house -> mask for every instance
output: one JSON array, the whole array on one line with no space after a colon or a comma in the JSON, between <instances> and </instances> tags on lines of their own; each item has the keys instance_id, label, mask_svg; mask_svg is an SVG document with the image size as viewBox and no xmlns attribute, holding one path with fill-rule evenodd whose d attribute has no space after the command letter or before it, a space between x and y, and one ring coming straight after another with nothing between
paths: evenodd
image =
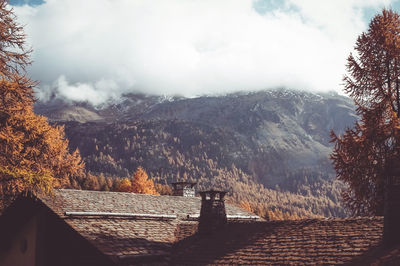
<instances>
[{"instance_id":1,"label":"house","mask_svg":"<svg viewBox=\"0 0 400 266\"><path fill-rule=\"evenodd\" d=\"M296 264L317 264L400 265L400 242L398 236L400 221L396 221L398 215L387 215L393 220L389 222L386 217L372 217L337 219L311 219L296 221L264 221L253 215L232 205L224 203L225 192L212 190L200 192L201 198L177 196L159 196L124 193L69 190L55 190L54 196L22 197L15 201L0 218L0 265L202 265L225 264L277 265ZM390 204L386 213L397 213L396 204Z\"/></svg>"},{"instance_id":2,"label":"house","mask_svg":"<svg viewBox=\"0 0 400 266\"><path fill-rule=\"evenodd\" d=\"M167 263L170 257L171 249L174 243L196 232L201 206L201 199L197 197L147 195L121 192L108 192L73 190L62 190L55 190L53 196L20 197L6 210L0 218L0 265L101 265L126 265L142 263ZM227 204L226 209L228 220L255 220L260 218L233 205ZM180 188L182 195L193 195ZM178 187L182 188L183 183Z\"/></svg>"}]
</instances>

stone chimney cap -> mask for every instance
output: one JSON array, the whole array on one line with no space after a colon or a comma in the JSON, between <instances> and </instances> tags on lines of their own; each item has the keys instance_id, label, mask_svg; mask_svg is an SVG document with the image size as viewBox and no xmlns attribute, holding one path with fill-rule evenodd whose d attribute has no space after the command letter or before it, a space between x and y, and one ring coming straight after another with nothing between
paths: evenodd
<instances>
[{"instance_id":1,"label":"stone chimney cap","mask_svg":"<svg viewBox=\"0 0 400 266\"><path fill-rule=\"evenodd\" d=\"M223 199L227 191L213 190L206 190L208 191L203 191L199 192L199 193L202 198L202 200L208 200L207 196L208 198L209 196L209 200L215 201L213 200L219 200L223 201ZM214 196L218 195L218 197L217 198Z\"/></svg>"}]
</instances>

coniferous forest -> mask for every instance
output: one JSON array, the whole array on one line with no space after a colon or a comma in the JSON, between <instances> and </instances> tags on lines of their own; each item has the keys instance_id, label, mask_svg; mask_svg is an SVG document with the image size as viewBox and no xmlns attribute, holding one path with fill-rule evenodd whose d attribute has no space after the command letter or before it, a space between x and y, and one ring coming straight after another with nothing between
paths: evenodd
<instances>
[{"instance_id":1,"label":"coniferous forest","mask_svg":"<svg viewBox=\"0 0 400 266\"><path fill-rule=\"evenodd\" d=\"M150 177L160 188L174 181L188 180L198 183L197 189L216 188L229 191L229 200L265 217L342 217L348 214L342 205L340 193L344 185L336 179L329 156L333 145L329 143L329 130L331 126L340 132L354 121L355 117L352 104L347 98L336 95L323 95L287 90L273 90L256 93L227 95L216 97L203 97L192 99L182 98L167 100L141 95L129 95L124 101L95 109L88 104L64 104L39 103L36 108L38 112L48 115L53 122L64 125L72 149L79 149L89 175L79 180L73 180L71 186L85 189L116 190L121 180L132 177L138 167L143 167Z\"/></svg>"}]
</instances>

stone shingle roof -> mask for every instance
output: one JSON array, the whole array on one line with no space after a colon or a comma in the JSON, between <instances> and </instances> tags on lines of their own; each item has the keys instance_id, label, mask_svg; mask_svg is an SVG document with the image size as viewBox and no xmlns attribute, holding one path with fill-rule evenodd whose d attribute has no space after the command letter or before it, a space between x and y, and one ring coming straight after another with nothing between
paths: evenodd
<instances>
[{"instance_id":1,"label":"stone shingle roof","mask_svg":"<svg viewBox=\"0 0 400 266\"><path fill-rule=\"evenodd\" d=\"M156 214L174 214L180 216L185 216L195 214L199 215L201 204L201 198L197 197L164 196L154 195L139 194L120 192L88 191L83 190L61 189L55 191L53 196L45 196L41 197L42 201L61 217L65 217L65 212L76 212L80 211L91 212L104 212L127 213ZM248 212L231 204L226 204L226 210L228 215L254 215Z\"/></svg>"},{"instance_id":2,"label":"stone shingle roof","mask_svg":"<svg viewBox=\"0 0 400 266\"><path fill-rule=\"evenodd\" d=\"M298 265L333 264L357 263L361 265L368 265L372 262L379 264L383 262L400 263L400 248L387 252L382 252L383 217L378 217L372 218L357 218L324 220L318 219L294 221L279 221L244 223L229 223L223 230L207 236L195 235L185 239L175 245L172 261L173 265L208 265L220 264L281 265L294 264Z\"/></svg>"},{"instance_id":3,"label":"stone shingle roof","mask_svg":"<svg viewBox=\"0 0 400 266\"><path fill-rule=\"evenodd\" d=\"M170 196L159 196L125 193L72 190L56 190L53 197L45 196L38 198L77 232L85 238L95 247L121 265L140 262L137 258L151 258L159 264L188 265L241 264L261 265L312 264L320 264L400 265L400 247L389 250L382 247L383 217L336 219L317 219L294 221L275 221L237 222L231 221L222 229L210 235L204 236L197 234L197 222L186 219L188 214L195 215L199 214L201 202L200 198L189 198ZM153 214L176 215L175 219L120 217L103 215L95 216L68 216L65 212L92 212ZM227 215L252 215L241 209L226 203Z\"/></svg>"},{"instance_id":4,"label":"stone shingle roof","mask_svg":"<svg viewBox=\"0 0 400 266\"><path fill-rule=\"evenodd\" d=\"M190 230L179 230L178 225L187 224L197 224L186 219L187 215L199 215L202 199L174 196L162 196L128 193L73 190L56 190L53 196L42 196L38 198L75 230L103 253L117 260L125 258L132 258L144 256L161 256L169 254L172 244L183 237L182 234L192 234ZM90 212L156 214L176 215L177 219L171 219L120 217L111 217L106 215L90 216L68 216L65 212ZM252 215L245 211L227 203L227 215Z\"/></svg>"}]
</instances>

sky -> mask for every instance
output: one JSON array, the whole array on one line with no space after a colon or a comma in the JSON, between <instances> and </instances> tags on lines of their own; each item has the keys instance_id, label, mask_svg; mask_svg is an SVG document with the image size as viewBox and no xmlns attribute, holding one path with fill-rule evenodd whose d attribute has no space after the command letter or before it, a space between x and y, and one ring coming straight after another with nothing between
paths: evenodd
<instances>
[{"instance_id":1,"label":"sky","mask_svg":"<svg viewBox=\"0 0 400 266\"><path fill-rule=\"evenodd\" d=\"M40 82L36 95L43 100L48 99L51 95L75 101L87 101L97 105L112 99L118 99L126 92L193 97L203 95L218 95L239 91L254 91L281 87L311 91L342 91L342 79L345 72L346 59L354 47L357 36L367 29L370 19L385 6L400 11L400 0L200 0L14 0L10 0L19 21L24 26L28 43L33 49L32 58L34 62L28 70L31 77Z\"/></svg>"}]
</instances>

